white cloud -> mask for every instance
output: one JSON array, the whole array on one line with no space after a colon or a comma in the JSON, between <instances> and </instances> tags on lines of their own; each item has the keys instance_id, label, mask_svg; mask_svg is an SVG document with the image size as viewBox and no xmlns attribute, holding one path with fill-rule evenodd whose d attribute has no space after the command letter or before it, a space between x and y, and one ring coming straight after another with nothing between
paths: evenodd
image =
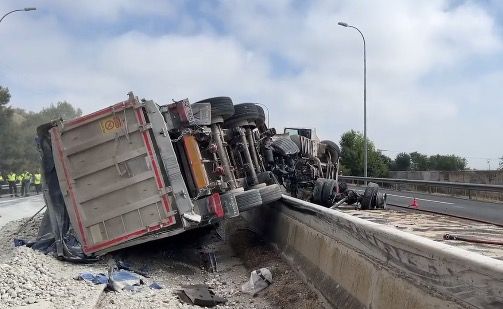
<instances>
[{"instance_id":1,"label":"white cloud","mask_svg":"<svg viewBox=\"0 0 503 309\"><path fill-rule=\"evenodd\" d=\"M98 5L84 1L39 1L40 11L31 15L24 13L0 25L0 35L6 44L0 45L0 84L11 87L14 105L36 110L51 102L67 100L88 112L123 99L127 91L132 90L142 97L153 98L160 103L185 97L195 100L218 95L230 95L235 102L256 101L269 105L271 109L271 123L277 126L298 125L317 127L321 137L338 140L341 133L352 128L362 130L362 41L357 31L336 26L340 20L356 24L366 35L368 51L368 115L369 135L380 148L433 153L455 153L468 156L500 156L503 152L503 146L490 141L498 140L503 124L493 120L501 118L502 108L494 103L487 110L488 102L502 101L494 80L503 81L500 66L497 72L479 72L480 80L474 81L469 76L452 78L452 74L440 79L440 84L429 85L427 79L430 74L443 74L471 61L500 54L502 42L495 29L494 19L474 2L468 2L449 8L446 1L425 2L409 1L318 1L303 3L283 1L224 1L214 8L205 6L203 11L225 24L226 35L218 35L207 20L195 18L180 10L182 2L148 1L108 1ZM205 24L201 33L174 33L159 35L142 33L137 30L123 32L114 36L78 36L69 29L104 20L107 27L112 27L123 16L183 16L181 29L197 29L196 24ZM279 74L270 54L281 57L297 69L296 73ZM0 4L0 12L18 6L19 0ZM479 97L480 109L472 108Z\"/></svg>"}]
</instances>

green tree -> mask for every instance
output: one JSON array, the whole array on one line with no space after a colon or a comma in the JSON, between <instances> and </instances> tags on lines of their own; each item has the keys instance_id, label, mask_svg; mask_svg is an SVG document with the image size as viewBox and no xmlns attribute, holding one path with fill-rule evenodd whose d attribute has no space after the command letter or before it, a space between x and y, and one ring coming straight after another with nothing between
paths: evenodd
<instances>
[{"instance_id":1,"label":"green tree","mask_svg":"<svg viewBox=\"0 0 503 309\"><path fill-rule=\"evenodd\" d=\"M7 105L10 99L10 95L7 88L0 87L0 171L5 173L9 171L36 170L39 166L39 155L36 146L36 128L40 125L59 118L66 119L74 118L82 114L81 110L73 107L69 102L59 102L42 109L39 113L32 112L28 112L22 109L13 109Z\"/></svg>"},{"instance_id":2,"label":"green tree","mask_svg":"<svg viewBox=\"0 0 503 309\"><path fill-rule=\"evenodd\" d=\"M12 119L13 111L8 105L10 101L11 96L8 88L0 86L0 173L4 173L8 172L8 167L10 167L11 159L16 157L19 154L14 150L13 144L15 141L15 128L13 128Z\"/></svg>"},{"instance_id":3,"label":"green tree","mask_svg":"<svg viewBox=\"0 0 503 309\"><path fill-rule=\"evenodd\" d=\"M394 162L394 170L401 171L406 171L410 170L411 162L411 156L407 153L403 152L398 154L397 155Z\"/></svg>"},{"instance_id":4,"label":"green tree","mask_svg":"<svg viewBox=\"0 0 503 309\"><path fill-rule=\"evenodd\" d=\"M425 171L429 169L429 161L428 156L415 151L415 152L410 153L411 165L411 170L418 171Z\"/></svg>"},{"instance_id":5,"label":"green tree","mask_svg":"<svg viewBox=\"0 0 503 309\"><path fill-rule=\"evenodd\" d=\"M363 163L364 165L364 139L362 134L353 130L343 133L340 141L341 151L341 161L343 175L363 176L364 172ZM374 177L387 177L389 172L387 161L384 155L376 150L374 144L367 139L368 143L368 175ZM390 162L392 160L388 158Z\"/></svg>"},{"instance_id":6,"label":"green tree","mask_svg":"<svg viewBox=\"0 0 503 309\"><path fill-rule=\"evenodd\" d=\"M466 159L455 155L442 155L438 154L433 156L430 156L429 160L430 166L430 170L449 171L454 171L465 170L467 163Z\"/></svg>"}]
</instances>

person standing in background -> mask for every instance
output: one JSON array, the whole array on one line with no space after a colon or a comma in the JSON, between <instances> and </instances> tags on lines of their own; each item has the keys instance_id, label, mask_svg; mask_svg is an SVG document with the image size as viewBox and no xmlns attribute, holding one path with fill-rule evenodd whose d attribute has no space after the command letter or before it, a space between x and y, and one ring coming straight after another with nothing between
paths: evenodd
<instances>
[{"instance_id":1,"label":"person standing in background","mask_svg":"<svg viewBox=\"0 0 503 309\"><path fill-rule=\"evenodd\" d=\"M36 194L38 195L40 193L41 189L41 179L42 175L41 175L40 171L38 171L33 174L35 188L36 190Z\"/></svg>"},{"instance_id":2,"label":"person standing in background","mask_svg":"<svg viewBox=\"0 0 503 309\"><path fill-rule=\"evenodd\" d=\"M7 174L7 181L9 185L9 192L11 197L18 196L17 191L17 183L16 185L17 175L13 172L11 172Z\"/></svg>"},{"instance_id":3,"label":"person standing in background","mask_svg":"<svg viewBox=\"0 0 503 309\"><path fill-rule=\"evenodd\" d=\"M23 174L22 187L22 196L26 196L25 197L29 195L29 192L32 178L32 174L27 171L26 170Z\"/></svg>"}]
</instances>

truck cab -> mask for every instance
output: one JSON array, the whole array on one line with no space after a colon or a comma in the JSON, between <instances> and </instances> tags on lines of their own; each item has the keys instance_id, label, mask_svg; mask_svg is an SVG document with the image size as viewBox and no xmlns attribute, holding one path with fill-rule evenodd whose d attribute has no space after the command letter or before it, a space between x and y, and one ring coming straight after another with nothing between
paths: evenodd
<instances>
[{"instance_id":1,"label":"truck cab","mask_svg":"<svg viewBox=\"0 0 503 309\"><path fill-rule=\"evenodd\" d=\"M314 128L292 128L288 127L284 129L284 134L292 136L297 135L302 136L309 139L314 140L319 142L320 140L317 135L316 133L316 129Z\"/></svg>"}]
</instances>

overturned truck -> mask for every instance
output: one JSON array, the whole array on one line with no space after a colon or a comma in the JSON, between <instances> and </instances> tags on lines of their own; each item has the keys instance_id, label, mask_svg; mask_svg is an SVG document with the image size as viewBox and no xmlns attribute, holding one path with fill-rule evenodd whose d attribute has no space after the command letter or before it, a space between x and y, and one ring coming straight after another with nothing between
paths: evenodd
<instances>
[{"instance_id":1,"label":"overturned truck","mask_svg":"<svg viewBox=\"0 0 503 309\"><path fill-rule=\"evenodd\" d=\"M283 187L294 196L329 206L348 197L349 190L337 181L339 151L336 143L316 140L304 129L295 134L290 131L280 134L265 125L264 111L254 103L233 104L229 97L215 97L191 104L184 100L161 106L150 100L140 100L130 92L127 100L87 115L66 121L60 120L42 125L37 130L45 186L44 197L48 208L34 247L55 251L58 257L78 261L88 259L126 247L176 234L238 216L242 212L273 202L281 198Z\"/></svg>"}]
</instances>

